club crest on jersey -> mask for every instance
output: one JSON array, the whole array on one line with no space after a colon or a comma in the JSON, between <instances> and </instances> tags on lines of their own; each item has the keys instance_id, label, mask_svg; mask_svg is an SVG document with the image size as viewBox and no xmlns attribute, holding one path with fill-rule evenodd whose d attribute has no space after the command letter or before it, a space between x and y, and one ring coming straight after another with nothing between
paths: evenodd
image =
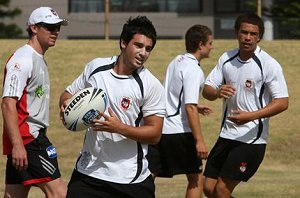
<instances>
[{"instance_id":1,"label":"club crest on jersey","mask_svg":"<svg viewBox=\"0 0 300 198\"><path fill-rule=\"evenodd\" d=\"M246 88L251 89L253 85L253 81L249 79L247 79L245 83Z\"/></svg>"},{"instance_id":2,"label":"club crest on jersey","mask_svg":"<svg viewBox=\"0 0 300 198\"><path fill-rule=\"evenodd\" d=\"M243 174L246 170L247 164L246 162L242 162L240 165L240 170Z\"/></svg>"},{"instance_id":3,"label":"club crest on jersey","mask_svg":"<svg viewBox=\"0 0 300 198\"><path fill-rule=\"evenodd\" d=\"M52 145L46 148L47 155L48 153L49 158L56 158L57 156L56 150L54 146Z\"/></svg>"},{"instance_id":4,"label":"club crest on jersey","mask_svg":"<svg viewBox=\"0 0 300 198\"><path fill-rule=\"evenodd\" d=\"M121 105L122 109L126 110L130 108L132 101L132 99L127 97L123 97L121 101Z\"/></svg>"}]
</instances>

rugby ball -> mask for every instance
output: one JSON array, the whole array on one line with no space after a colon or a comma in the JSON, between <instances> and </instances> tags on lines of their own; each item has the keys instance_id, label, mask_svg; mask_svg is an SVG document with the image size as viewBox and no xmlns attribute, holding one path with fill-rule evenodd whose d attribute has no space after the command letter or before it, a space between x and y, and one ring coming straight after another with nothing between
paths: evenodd
<instances>
[{"instance_id":1,"label":"rugby ball","mask_svg":"<svg viewBox=\"0 0 300 198\"><path fill-rule=\"evenodd\" d=\"M98 88L89 87L80 91L73 95L66 106L63 114L64 118L63 124L68 130L73 131L80 131L88 128L90 124L93 119L99 118L100 112L104 112L107 106L107 98L106 94L102 89Z\"/></svg>"}]
</instances>

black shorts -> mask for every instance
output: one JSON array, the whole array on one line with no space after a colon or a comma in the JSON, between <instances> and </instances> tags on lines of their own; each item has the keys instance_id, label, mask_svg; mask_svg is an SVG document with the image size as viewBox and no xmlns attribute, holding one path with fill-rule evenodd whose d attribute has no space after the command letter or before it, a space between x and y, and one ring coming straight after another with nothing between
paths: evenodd
<instances>
[{"instance_id":1,"label":"black shorts","mask_svg":"<svg viewBox=\"0 0 300 198\"><path fill-rule=\"evenodd\" d=\"M151 174L147 179L140 183L132 184L122 184L110 182L94 178L74 170L69 183L68 186L67 198L155 198L155 188L153 179Z\"/></svg>"},{"instance_id":2,"label":"black shorts","mask_svg":"<svg viewBox=\"0 0 300 198\"><path fill-rule=\"evenodd\" d=\"M233 180L244 181L248 181L255 173L263 160L266 148L266 144L247 144L242 142L221 138L220 137L212 149L208 157L205 167L204 176L211 178L217 179L219 177L227 178Z\"/></svg>"},{"instance_id":3,"label":"black shorts","mask_svg":"<svg viewBox=\"0 0 300 198\"><path fill-rule=\"evenodd\" d=\"M195 145L195 142L192 133L180 133L178 134L163 134L160 142L156 145L150 145L149 148L147 157L149 164L149 168L151 172L155 174L159 177L172 177L179 174L195 174L202 173L202 160L198 157Z\"/></svg>"},{"instance_id":4,"label":"black shorts","mask_svg":"<svg viewBox=\"0 0 300 198\"><path fill-rule=\"evenodd\" d=\"M44 132L40 132L37 138L33 141L24 146L27 152L28 164L28 169L21 171L16 170L12 163L12 155L7 155L6 174L6 184L12 184L35 185L41 183L48 182L56 179L60 177L60 172L58 167L56 150L47 137Z\"/></svg>"}]
</instances>

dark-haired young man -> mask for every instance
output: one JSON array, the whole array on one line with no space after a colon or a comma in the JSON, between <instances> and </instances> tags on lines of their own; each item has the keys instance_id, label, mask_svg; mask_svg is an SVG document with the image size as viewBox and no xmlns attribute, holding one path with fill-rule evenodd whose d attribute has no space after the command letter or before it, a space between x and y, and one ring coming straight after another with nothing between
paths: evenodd
<instances>
[{"instance_id":1,"label":"dark-haired young man","mask_svg":"<svg viewBox=\"0 0 300 198\"><path fill-rule=\"evenodd\" d=\"M238 16L235 23L235 31L239 45L239 48L226 52L221 56L218 63L208 76L204 86L203 96L209 100L223 99L224 109L220 135L216 143L210 153L206 165L204 174L205 178L204 188L204 192L207 197L220 198L229 198L235 187L242 181L248 181L255 173L263 160L267 143L269 124L269 118L280 113L288 108L288 92L287 87L281 66L278 62L258 46L258 42L262 39L264 32L264 27L262 19L255 14L251 13L246 13Z\"/></svg>"},{"instance_id":2,"label":"dark-haired young man","mask_svg":"<svg viewBox=\"0 0 300 198\"><path fill-rule=\"evenodd\" d=\"M121 52L118 56L114 56L105 58L97 58L88 63L80 76L76 79L66 89L62 94L60 100L60 105L62 113L66 103L71 96L83 88L90 86L103 89L107 93L108 99L108 109L102 115L102 119L95 119L91 127L87 129L83 147L76 163L76 165L69 183L67 197L72 198L80 197L90 198L94 197L113 198L129 197L144 198L151 198L155 197L155 190L154 183L148 168L148 162L145 157L148 151L148 144L154 144L158 142L161 136L162 125L165 113L165 104L164 100L163 87L157 78L152 75L149 70L144 67L144 64L150 55L156 43L156 31L151 21L146 16L139 16L134 18L130 18L124 25L120 38L120 46Z\"/></svg>"},{"instance_id":3,"label":"dark-haired young man","mask_svg":"<svg viewBox=\"0 0 300 198\"><path fill-rule=\"evenodd\" d=\"M167 69L164 83L166 102L166 116L164 121L162 138L159 144L150 146L148 157L149 161L149 166L153 176L164 177L172 177L179 174L185 174L188 181L185 198L202 197L203 182L202 181L202 160L207 158L208 152L201 129L199 115L199 111L205 114L210 114L211 108L204 106L198 106L199 98L202 89L204 85L205 79L204 74L200 65L201 60L208 57L213 47L212 45L213 39L211 30L207 26L199 25L194 25L188 29L185 35L185 41L186 53L176 56L170 63Z\"/></svg>"},{"instance_id":4,"label":"dark-haired young man","mask_svg":"<svg viewBox=\"0 0 300 198\"><path fill-rule=\"evenodd\" d=\"M61 25L67 25L67 21L59 18L58 14L51 7L41 7L34 10L31 14L27 22L29 39L28 43L15 51L6 64L4 74L3 93L1 106L2 110L4 124L3 131L3 153L7 155L6 176L6 181L4 197L27 197L31 186L38 186L44 193L46 197L58 197L63 198L66 194L66 184L61 180L57 160L57 154L55 148L46 136L46 131L49 124L49 109L50 83L47 65L44 59L44 55L49 47L54 46L59 34Z\"/></svg>"}]
</instances>

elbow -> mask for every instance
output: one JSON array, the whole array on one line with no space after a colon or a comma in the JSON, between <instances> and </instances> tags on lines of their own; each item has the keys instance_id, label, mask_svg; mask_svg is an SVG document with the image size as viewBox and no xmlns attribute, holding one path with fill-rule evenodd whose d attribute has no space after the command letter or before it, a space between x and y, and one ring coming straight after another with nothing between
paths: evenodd
<instances>
[{"instance_id":1,"label":"elbow","mask_svg":"<svg viewBox=\"0 0 300 198\"><path fill-rule=\"evenodd\" d=\"M277 108L279 113L287 110L289 105L289 98L282 98L274 100L277 102Z\"/></svg>"},{"instance_id":2,"label":"elbow","mask_svg":"<svg viewBox=\"0 0 300 198\"><path fill-rule=\"evenodd\" d=\"M205 92L202 92L203 99L204 98L210 101L216 100L215 99L215 98L210 96L210 95Z\"/></svg>"},{"instance_id":3,"label":"elbow","mask_svg":"<svg viewBox=\"0 0 300 198\"><path fill-rule=\"evenodd\" d=\"M148 124L152 127L150 128L148 128L152 131L148 133L150 136L148 136L148 144L152 144L153 145L158 144L162 136L162 132L163 126L164 117L161 117L155 116L151 123Z\"/></svg>"},{"instance_id":4,"label":"elbow","mask_svg":"<svg viewBox=\"0 0 300 198\"><path fill-rule=\"evenodd\" d=\"M67 99L71 98L72 96L72 94L71 94L65 90L61 95L59 99L59 107L61 107Z\"/></svg>"},{"instance_id":5,"label":"elbow","mask_svg":"<svg viewBox=\"0 0 300 198\"><path fill-rule=\"evenodd\" d=\"M156 135L156 136L152 138L152 141L148 144L150 144L154 145L159 143L159 142L161 138L162 134L160 131L160 133Z\"/></svg>"},{"instance_id":6,"label":"elbow","mask_svg":"<svg viewBox=\"0 0 300 198\"><path fill-rule=\"evenodd\" d=\"M217 99L218 97L218 90L212 87L213 86L205 85L202 93L202 96L206 99L210 101L213 101Z\"/></svg>"},{"instance_id":7,"label":"elbow","mask_svg":"<svg viewBox=\"0 0 300 198\"><path fill-rule=\"evenodd\" d=\"M287 98L285 103L282 105L282 109L283 111L287 110L289 106L289 102L288 98Z\"/></svg>"},{"instance_id":8,"label":"elbow","mask_svg":"<svg viewBox=\"0 0 300 198\"><path fill-rule=\"evenodd\" d=\"M1 107L2 113L4 111L5 107L4 103L2 101L1 103Z\"/></svg>"}]
</instances>

